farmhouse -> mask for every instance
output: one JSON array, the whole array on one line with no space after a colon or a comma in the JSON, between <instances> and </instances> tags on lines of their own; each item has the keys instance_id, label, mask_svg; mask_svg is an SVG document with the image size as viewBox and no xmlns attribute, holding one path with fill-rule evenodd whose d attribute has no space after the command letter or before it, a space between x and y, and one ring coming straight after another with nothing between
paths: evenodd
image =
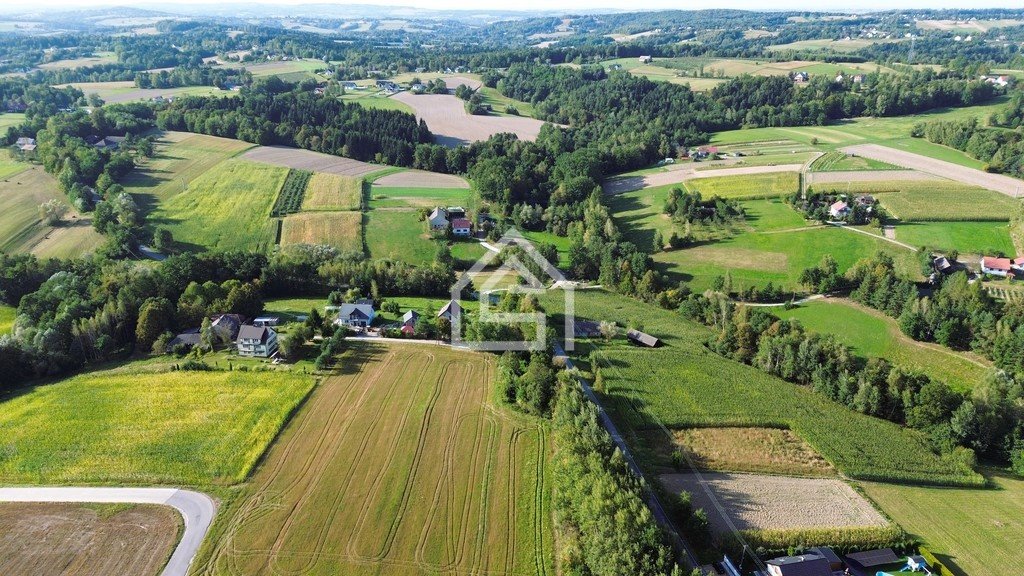
<instances>
[{"instance_id":1,"label":"farmhouse","mask_svg":"<svg viewBox=\"0 0 1024 576\"><path fill-rule=\"evenodd\" d=\"M848 204L844 201L839 200L830 205L829 210L829 214L834 218L844 218L849 214L850 210Z\"/></svg>"},{"instance_id":2,"label":"farmhouse","mask_svg":"<svg viewBox=\"0 0 1024 576\"><path fill-rule=\"evenodd\" d=\"M443 208L437 207L428 215L428 224L431 231L447 231L449 224L447 211Z\"/></svg>"},{"instance_id":3,"label":"farmhouse","mask_svg":"<svg viewBox=\"0 0 1024 576\"><path fill-rule=\"evenodd\" d=\"M237 314L220 314L212 318L211 326L221 340L227 342L232 342L236 340L241 327L244 323L245 318Z\"/></svg>"},{"instance_id":4,"label":"farmhouse","mask_svg":"<svg viewBox=\"0 0 1024 576\"><path fill-rule=\"evenodd\" d=\"M191 347L198 346L201 340L199 328L193 328L178 334L168 343L168 348L171 349L182 345Z\"/></svg>"},{"instance_id":5,"label":"farmhouse","mask_svg":"<svg viewBox=\"0 0 1024 576\"><path fill-rule=\"evenodd\" d=\"M1009 258L985 257L980 260L981 273L1004 277L1012 274L1013 262Z\"/></svg>"},{"instance_id":6,"label":"farmhouse","mask_svg":"<svg viewBox=\"0 0 1024 576\"><path fill-rule=\"evenodd\" d=\"M414 310L410 310L404 314L401 320L401 331L406 334L411 335L415 335L415 326L420 316L420 314Z\"/></svg>"},{"instance_id":7,"label":"farmhouse","mask_svg":"<svg viewBox=\"0 0 1024 576\"><path fill-rule=\"evenodd\" d=\"M638 61L642 64L647 64L651 63L653 59L652 56L648 55L643 55L638 58Z\"/></svg>"},{"instance_id":8,"label":"farmhouse","mask_svg":"<svg viewBox=\"0 0 1024 576\"><path fill-rule=\"evenodd\" d=\"M829 561L825 558L817 554L803 554L805 555L780 557L768 561L766 565L770 576L831 576L832 572Z\"/></svg>"},{"instance_id":9,"label":"farmhouse","mask_svg":"<svg viewBox=\"0 0 1024 576\"><path fill-rule=\"evenodd\" d=\"M106 136L95 139L92 145L96 148L103 150L115 151L119 149L125 138L120 136Z\"/></svg>"},{"instance_id":10,"label":"farmhouse","mask_svg":"<svg viewBox=\"0 0 1024 576\"><path fill-rule=\"evenodd\" d=\"M361 88L354 82L349 81L345 81L340 83L344 90L357 90Z\"/></svg>"},{"instance_id":11,"label":"farmhouse","mask_svg":"<svg viewBox=\"0 0 1024 576\"><path fill-rule=\"evenodd\" d=\"M410 89L413 93L420 94L425 92L427 88L425 84L419 83L415 83L410 86Z\"/></svg>"},{"instance_id":12,"label":"farmhouse","mask_svg":"<svg viewBox=\"0 0 1024 576\"><path fill-rule=\"evenodd\" d=\"M371 305L359 303L346 303L341 305L335 324L356 328L364 328L371 325L376 316L376 312Z\"/></svg>"},{"instance_id":13,"label":"farmhouse","mask_svg":"<svg viewBox=\"0 0 1024 576\"><path fill-rule=\"evenodd\" d=\"M465 218L456 218L451 221L453 235L458 236L467 237L471 235L471 221Z\"/></svg>"},{"instance_id":14,"label":"farmhouse","mask_svg":"<svg viewBox=\"0 0 1024 576\"><path fill-rule=\"evenodd\" d=\"M1019 273L1024 274L1024 256L1014 259L1011 263L1011 268L1016 272L1014 273Z\"/></svg>"},{"instance_id":15,"label":"farmhouse","mask_svg":"<svg viewBox=\"0 0 1024 576\"><path fill-rule=\"evenodd\" d=\"M859 84L863 83L865 77L861 74L858 74L853 76L853 81L855 84Z\"/></svg>"},{"instance_id":16,"label":"farmhouse","mask_svg":"<svg viewBox=\"0 0 1024 576\"><path fill-rule=\"evenodd\" d=\"M636 344L652 348L660 347L662 343L659 338L653 336L637 330L629 330L627 333L628 340Z\"/></svg>"},{"instance_id":17,"label":"farmhouse","mask_svg":"<svg viewBox=\"0 0 1024 576\"><path fill-rule=\"evenodd\" d=\"M264 326L260 327L249 325L243 325L239 331L237 342L237 348L238 354L242 356L261 357L265 358L276 354L278 347L277 334L272 328Z\"/></svg>"},{"instance_id":18,"label":"farmhouse","mask_svg":"<svg viewBox=\"0 0 1024 576\"><path fill-rule=\"evenodd\" d=\"M809 81L809 74L806 72L798 72L793 75L793 81L797 83L804 83Z\"/></svg>"},{"instance_id":19,"label":"farmhouse","mask_svg":"<svg viewBox=\"0 0 1024 576\"><path fill-rule=\"evenodd\" d=\"M23 152L30 152L35 150L37 146L35 138L25 137L21 137L16 140L16 145L19 150Z\"/></svg>"},{"instance_id":20,"label":"farmhouse","mask_svg":"<svg viewBox=\"0 0 1024 576\"><path fill-rule=\"evenodd\" d=\"M467 213L464 207L458 206L450 206L445 209L446 214L449 219L465 218Z\"/></svg>"},{"instance_id":21,"label":"farmhouse","mask_svg":"<svg viewBox=\"0 0 1024 576\"><path fill-rule=\"evenodd\" d=\"M455 300L450 300L439 312L437 315L438 318L443 318L451 322L454 316L461 316L462 309L460 304Z\"/></svg>"},{"instance_id":22,"label":"farmhouse","mask_svg":"<svg viewBox=\"0 0 1024 576\"><path fill-rule=\"evenodd\" d=\"M935 271L941 274L949 274L953 272L954 268L947 258L943 256L940 256L933 259L932 264Z\"/></svg>"},{"instance_id":23,"label":"farmhouse","mask_svg":"<svg viewBox=\"0 0 1024 576\"><path fill-rule=\"evenodd\" d=\"M391 81L385 80L379 80L375 83L377 87L387 93L395 93L400 91L400 87L395 83Z\"/></svg>"}]
</instances>

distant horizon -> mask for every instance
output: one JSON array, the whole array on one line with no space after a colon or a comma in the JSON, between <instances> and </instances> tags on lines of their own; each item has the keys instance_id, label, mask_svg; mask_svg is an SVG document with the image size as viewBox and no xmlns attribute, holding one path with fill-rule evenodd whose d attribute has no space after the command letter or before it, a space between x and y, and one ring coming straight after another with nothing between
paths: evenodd
<instances>
[{"instance_id":1,"label":"distant horizon","mask_svg":"<svg viewBox=\"0 0 1024 576\"><path fill-rule=\"evenodd\" d=\"M452 11L552 12L565 11L594 12L610 11L633 12L664 10L707 10L707 6L679 5L678 0L648 0L640 9L633 3L613 0L596 5L588 0L564 0L553 2L546 0L522 0L513 7L497 0L479 0L470 7L466 6L465 0L378 0L374 1L346 0L319 1L301 0L273 0L269 1L233 0L221 0L218 5L239 4L253 7L258 5L289 7L334 5L338 6L355 5ZM921 0L898 0L894 2L883 0L856 1L852 7L850 0L818 0L809 8L807 0L781 0L767 10L762 3L751 0L723 0L714 6L715 9L735 9L756 12L798 11L811 12L861 12L906 9L959 10L1022 9L1017 0L994 0L984 6L972 6L963 1ZM8 13L30 13L42 10L65 10L114 7L118 6L170 11L183 5L194 6L209 5L209 0L175 0L171 2L155 0L37 0L29 7L24 5L0 7L0 11Z\"/></svg>"}]
</instances>

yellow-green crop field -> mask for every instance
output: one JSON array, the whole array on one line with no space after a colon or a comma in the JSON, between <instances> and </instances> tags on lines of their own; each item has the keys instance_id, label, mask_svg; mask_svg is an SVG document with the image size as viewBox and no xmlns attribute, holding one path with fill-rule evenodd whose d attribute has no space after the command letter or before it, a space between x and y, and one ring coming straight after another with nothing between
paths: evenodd
<instances>
[{"instance_id":1,"label":"yellow-green crop field","mask_svg":"<svg viewBox=\"0 0 1024 576\"><path fill-rule=\"evenodd\" d=\"M46 484L86 483L181 484L200 486L237 483L244 479L263 453L289 415L314 385L313 377L294 373L262 372L178 372L142 373L130 369L91 373L15 392L0 402L0 482Z\"/></svg>"},{"instance_id":2,"label":"yellow-green crop field","mask_svg":"<svg viewBox=\"0 0 1024 576\"><path fill-rule=\"evenodd\" d=\"M307 211L359 210L362 204L363 188L363 179L318 172L313 174L307 186L303 199L302 210Z\"/></svg>"}]
</instances>

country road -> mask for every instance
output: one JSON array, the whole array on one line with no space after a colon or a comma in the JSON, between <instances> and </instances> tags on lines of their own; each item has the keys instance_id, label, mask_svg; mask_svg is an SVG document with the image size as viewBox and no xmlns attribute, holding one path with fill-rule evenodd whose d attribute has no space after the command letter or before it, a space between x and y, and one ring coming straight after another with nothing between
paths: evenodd
<instances>
[{"instance_id":1,"label":"country road","mask_svg":"<svg viewBox=\"0 0 1024 576\"><path fill-rule=\"evenodd\" d=\"M842 148L843 152L876 160L945 178L974 186L978 186L1016 198L1024 189L1024 181L998 174L994 174L948 162L905 151L876 144L861 144Z\"/></svg>"},{"instance_id":2,"label":"country road","mask_svg":"<svg viewBox=\"0 0 1024 576\"><path fill-rule=\"evenodd\" d=\"M208 531L217 510L217 504L207 495L197 492L172 488L125 488L103 487L0 487L0 502L41 503L112 503L153 504L173 507L182 515L185 529L182 538L161 574L163 576L186 576L191 563Z\"/></svg>"}]
</instances>

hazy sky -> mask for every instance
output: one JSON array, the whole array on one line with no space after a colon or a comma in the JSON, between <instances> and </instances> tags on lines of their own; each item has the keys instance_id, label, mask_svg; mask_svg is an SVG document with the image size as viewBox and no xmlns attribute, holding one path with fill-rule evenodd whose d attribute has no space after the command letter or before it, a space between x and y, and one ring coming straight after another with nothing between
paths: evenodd
<instances>
[{"instance_id":1,"label":"hazy sky","mask_svg":"<svg viewBox=\"0 0 1024 576\"><path fill-rule=\"evenodd\" d=\"M777 10L823 10L915 8L1010 8L1023 6L1020 0L779 0L769 2L758 0L719 0L713 3L681 0L647 0L640 2L621 0L519 0L512 2L501 0L355 0L348 1L328 0L255 0L256 4L263 1L269 4L306 4L315 3L343 5L347 3L408 6L420 8L467 9L560 10L611 8L630 10L674 8L672 9L727 8L758 10L772 9ZM34 0L20 4L26 11L35 8L62 6L73 6L77 7L115 5L144 7L160 3L141 0ZM164 4L209 4L211 0L175 0ZM216 0L217 4L243 3L252 4L254 0ZM0 0L1 5L13 0Z\"/></svg>"}]
</instances>

